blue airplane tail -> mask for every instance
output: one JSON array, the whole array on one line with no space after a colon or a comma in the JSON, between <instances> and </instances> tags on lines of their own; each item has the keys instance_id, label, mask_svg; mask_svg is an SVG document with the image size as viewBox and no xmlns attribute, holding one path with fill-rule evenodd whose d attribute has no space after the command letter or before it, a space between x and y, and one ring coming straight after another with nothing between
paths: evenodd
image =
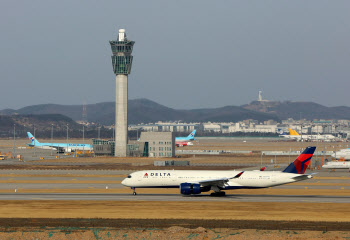
<instances>
[{"instance_id":1,"label":"blue airplane tail","mask_svg":"<svg viewBox=\"0 0 350 240\"><path fill-rule=\"evenodd\" d=\"M28 137L31 142L31 145L37 146L40 145L40 142L36 140L34 136L29 132L27 132Z\"/></svg>"},{"instance_id":2,"label":"blue airplane tail","mask_svg":"<svg viewBox=\"0 0 350 240\"><path fill-rule=\"evenodd\" d=\"M192 131L187 137L189 139L194 139L196 131L196 130Z\"/></svg>"},{"instance_id":3,"label":"blue airplane tail","mask_svg":"<svg viewBox=\"0 0 350 240\"><path fill-rule=\"evenodd\" d=\"M280 135L287 135L282 129L278 129L279 136Z\"/></svg>"}]
</instances>

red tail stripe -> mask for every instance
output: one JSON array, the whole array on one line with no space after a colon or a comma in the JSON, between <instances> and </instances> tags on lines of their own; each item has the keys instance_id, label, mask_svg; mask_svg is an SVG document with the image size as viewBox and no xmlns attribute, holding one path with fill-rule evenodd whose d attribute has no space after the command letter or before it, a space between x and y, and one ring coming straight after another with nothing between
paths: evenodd
<instances>
[{"instance_id":1,"label":"red tail stripe","mask_svg":"<svg viewBox=\"0 0 350 240\"><path fill-rule=\"evenodd\" d=\"M299 157L295 160L298 161L302 161L300 162L304 161L309 158L313 156L313 154L303 154L299 155Z\"/></svg>"}]
</instances>

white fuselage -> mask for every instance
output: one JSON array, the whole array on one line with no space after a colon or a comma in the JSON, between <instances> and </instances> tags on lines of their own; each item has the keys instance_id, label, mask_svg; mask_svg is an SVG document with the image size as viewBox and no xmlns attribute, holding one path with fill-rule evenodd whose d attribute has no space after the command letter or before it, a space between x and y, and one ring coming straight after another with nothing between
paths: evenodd
<instances>
[{"instance_id":1,"label":"white fuselage","mask_svg":"<svg viewBox=\"0 0 350 240\"><path fill-rule=\"evenodd\" d=\"M333 162L328 162L322 166L323 168L332 169L350 169L350 161L331 161Z\"/></svg>"},{"instance_id":2,"label":"white fuselage","mask_svg":"<svg viewBox=\"0 0 350 240\"><path fill-rule=\"evenodd\" d=\"M335 140L335 137L333 135L327 134L325 135L280 135L280 137L283 137L288 139L292 139L298 141L300 141L302 139L304 141L330 141Z\"/></svg>"},{"instance_id":3,"label":"white fuselage","mask_svg":"<svg viewBox=\"0 0 350 240\"><path fill-rule=\"evenodd\" d=\"M140 171L130 174L128 178L125 178L122 182L123 185L128 187L143 188L178 188L181 183L200 183L202 188L213 184L201 183L199 182L204 181L226 178L231 178L221 189L256 188L264 188L300 181L301 179L298 180L294 178L300 176L306 176L302 174L287 173L275 171L246 171L238 178L233 178L240 172L235 170L227 171L217 171L195 170L149 170L147 171ZM311 176L307 177L311 179Z\"/></svg>"},{"instance_id":4,"label":"white fuselage","mask_svg":"<svg viewBox=\"0 0 350 240\"><path fill-rule=\"evenodd\" d=\"M342 150L338 151L337 152L332 154L331 157L338 159L341 159L342 158L346 160L350 160L350 149L348 148L346 149L340 149Z\"/></svg>"}]
</instances>

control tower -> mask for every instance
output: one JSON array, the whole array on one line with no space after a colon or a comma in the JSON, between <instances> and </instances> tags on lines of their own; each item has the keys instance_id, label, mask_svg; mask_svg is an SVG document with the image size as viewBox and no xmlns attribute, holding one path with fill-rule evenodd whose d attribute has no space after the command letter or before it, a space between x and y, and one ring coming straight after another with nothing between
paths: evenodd
<instances>
[{"instance_id":1,"label":"control tower","mask_svg":"<svg viewBox=\"0 0 350 240\"><path fill-rule=\"evenodd\" d=\"M116 98L115 121L115 150L114 155L117 157L126 157L127 153L127 143L128 121L128 75L131 71L133 57L131 54L133 49L134 41L128 40L125 33L125 29L119 29L118 39L110 42L111 47L113 55L112 60L113 70L116 75Z\"/></svg>"}]
</instances>

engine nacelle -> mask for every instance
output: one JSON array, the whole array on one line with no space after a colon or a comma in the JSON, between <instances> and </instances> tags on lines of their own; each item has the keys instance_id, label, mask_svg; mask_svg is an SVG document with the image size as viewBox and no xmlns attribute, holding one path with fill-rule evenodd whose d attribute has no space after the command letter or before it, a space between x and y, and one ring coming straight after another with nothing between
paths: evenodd
<instances>
[{"instance_id":1,"label":"engine nacelle","mask_svg":"<svg viewBox=\"0 0 350 240\"><path fill-rule=\"evenodd\" d=\"M180 186L180 193L184 195L199 194L201 193L201 189L200 184L186 183L181 183Z\"/></svg>"}]
</instances>

